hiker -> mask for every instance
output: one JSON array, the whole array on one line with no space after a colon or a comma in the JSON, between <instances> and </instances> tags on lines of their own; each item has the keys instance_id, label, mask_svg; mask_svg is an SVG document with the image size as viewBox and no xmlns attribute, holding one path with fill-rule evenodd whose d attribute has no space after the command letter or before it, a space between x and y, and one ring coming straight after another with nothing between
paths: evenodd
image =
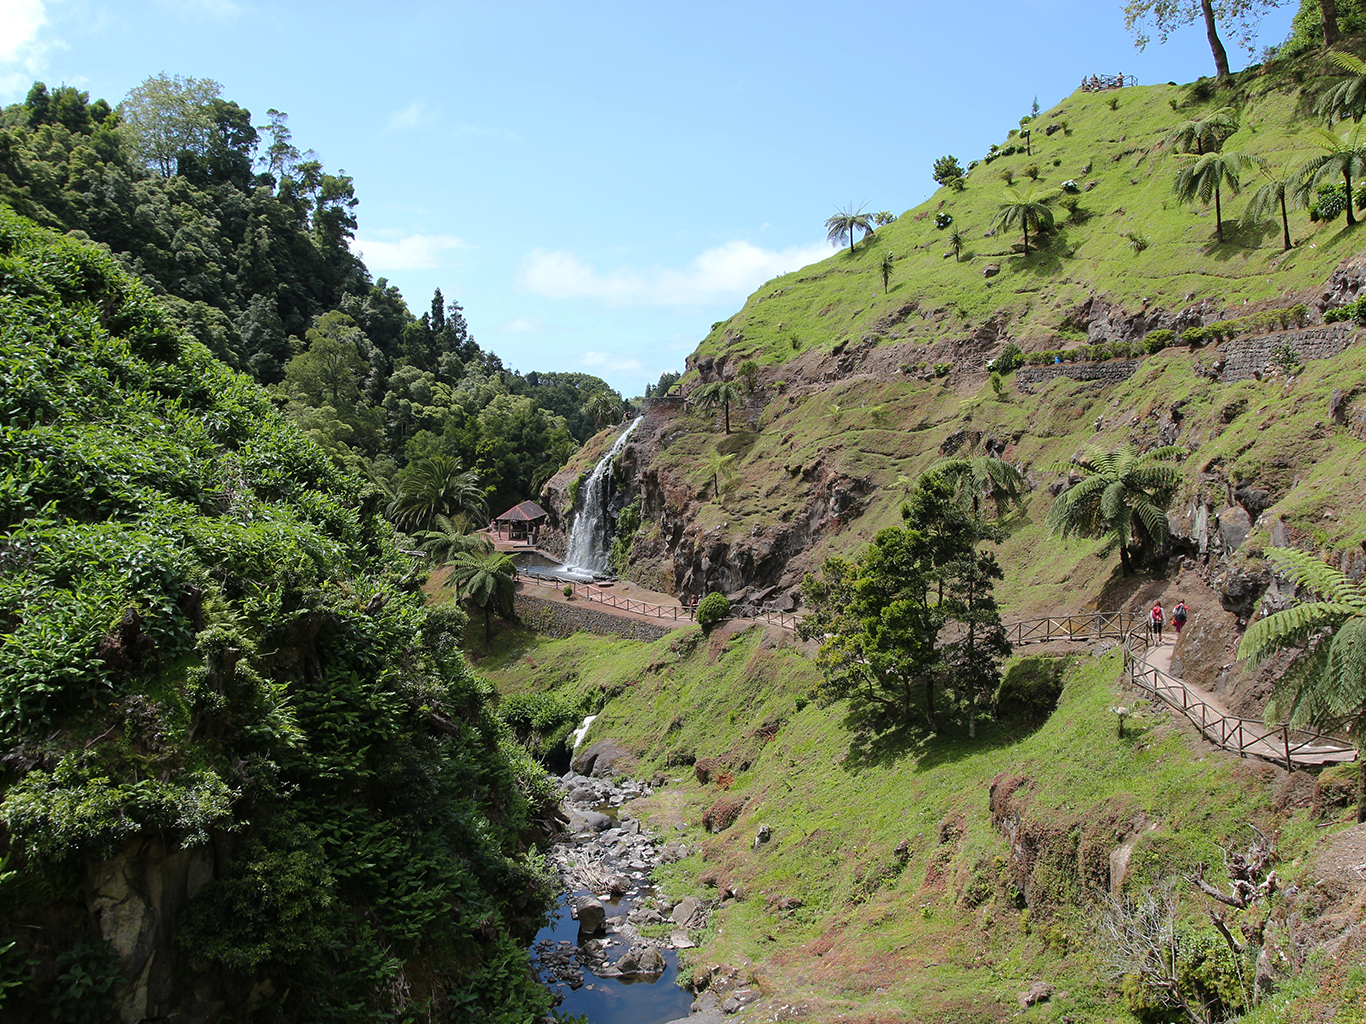
<instances>
[{"instance_id":1,"label":"hiker","mask_svg":"<svg viewBox=\"0 0 1366 1024\"><path fill-rule=\"evenodd\" d=\"M1188 618L1188 613L1186 605L1183 600L1179 600L1173 611L1172 621L1178 641L1181 634L1182 629Z\"/></svg>"},{"instance_id":2,"label":"hiker","mask_svg":"<svg viewBox=\"0 0 1366 1024\"><path fill-rule=\"evenodd\" d=\"M1150 614L1151 629L1156 637L1156 644L1161 646L1164 621L1164 610L1158 601L1152 608Z\"/></svg>"}]
</instances>

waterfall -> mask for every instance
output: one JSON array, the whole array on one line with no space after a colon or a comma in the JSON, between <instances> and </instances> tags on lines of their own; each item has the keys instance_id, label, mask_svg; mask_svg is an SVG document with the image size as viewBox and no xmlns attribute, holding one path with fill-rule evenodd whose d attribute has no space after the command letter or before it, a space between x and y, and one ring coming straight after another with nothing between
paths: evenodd
<instances>
[{"instance_id":1,"label":"waterfall","mask_svg":"<svg viewBox=\"0 0 1366 1024\"><path fill-rule=\"evenodd\" d=\"M644 418L638 416L616 440L585 481L580 492L582 507L574 517L569 533L565 561L566 568L597 574L606 573L609 569L609 548L606 485L606 480L612 461L621 451L630 435Z\"/></svg>"}]
</instances>

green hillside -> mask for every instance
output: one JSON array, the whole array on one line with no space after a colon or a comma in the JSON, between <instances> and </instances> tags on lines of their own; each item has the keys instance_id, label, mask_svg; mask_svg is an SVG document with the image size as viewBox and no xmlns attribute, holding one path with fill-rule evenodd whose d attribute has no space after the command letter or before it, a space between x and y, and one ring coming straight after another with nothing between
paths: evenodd
<instances>
[{"instance_id":1,"label":"green hillside","mask_svg":"<svg viewBox=\"0 0 1366 1024\"><path fill-rule=\"evenodd\" d=\"M186 1017L294 1021L419 1020L458 1007L459 1020L523 1020L548 1002L530 981L518 936L534 928L553 892L527 845L529 821L550 796L545 777L491 714L489 686L471 677L456 645L467 620L459 610L426 611L372 487L336 469L323 451L277 411L265 391L184 338L149 292L94 246L55 235L0 210L0 743L0 1017L6 1020L103 1021Z\"/></svg>"},{"instance_id":2,"label":"green hillside","mask_svg":"<svg viewBox=\"0 0 1366 1024\"><path fill-rule=\"evenodd\" d=\"M764 366L789 362L802 352L874 334L878 338L910 337L925 342L970 332L991 317L1025 349L1061 348L1084 340L1085 307L1100 302L1116 304L1126 312L1161 311L1169 315L1201 302L1228 316L1269 305L1290 305L1301 292L1319 287L1340 261L1361 248L1342 218L1316 225L1291 204L1292 251L1283 253L1279 218L1240 223L1249 195L1266 180L1257 170L1246 171L1242 197L1223 196L1225 243L1216 244L1212 205L1178 203L1171 190L1182 158L1160 146L1171 129L1228 105L1236 109L1240 127L1221 147L1267 159L1271 173L1285 178L1318 150L1311 136L1324 120L1309 113L1314 97L1342 74L1320 56L1245 71L1226 87L1205 79L1193 86L1159 85L1074 94L1040 113L1031 124L1031 156L1015 129L996 148L1011 155L982 157L968 175L962 192L943 186L925 203L877 230L850 255L847 246L822 262L767 282L729 320L716 325L694 357L756 358ZM1019 191L1047 197L1058 224L1026 258L1019 229L987 234L1005 196L1007 173ZM879 266L888 251L896 257L889 290L884 294ZM960 260L953 259L947 238L955 228L965 235ZM910 304L912 312L895 324L878 325ZM1147 246L1136 255L1128 233L1141 235ZM954 218L947 229L935 228L935 216L942 213ZM1081 186L1074 196L1060 191L1067 180ZM1000 275L984 279L983 269L998 264ZM907 173L929 176L928 166Z\"/></svg>"}]
</instances>

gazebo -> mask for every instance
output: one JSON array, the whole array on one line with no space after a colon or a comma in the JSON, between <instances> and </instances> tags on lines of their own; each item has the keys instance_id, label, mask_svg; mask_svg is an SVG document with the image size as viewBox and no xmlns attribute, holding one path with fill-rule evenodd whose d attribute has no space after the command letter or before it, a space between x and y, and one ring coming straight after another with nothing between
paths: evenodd
<instances>
[{"instance_id":1,"label":"gazebo","mask_svg":"<svg viewBox=\"0 0 1366 1024\"><path fill-rule=\"evenodd\" d=\"M507 539L527 541L534 544L536 529L547 519L548 513L533 501L526 500L493 519L493 524L501 540L505 528L507 531Z\"/></svg>"}]
</instances>

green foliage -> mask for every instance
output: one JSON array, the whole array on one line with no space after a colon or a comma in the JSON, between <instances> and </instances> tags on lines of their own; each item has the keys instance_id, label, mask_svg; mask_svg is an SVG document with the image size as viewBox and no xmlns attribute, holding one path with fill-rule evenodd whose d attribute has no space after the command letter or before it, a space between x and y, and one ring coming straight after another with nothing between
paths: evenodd
<instances>
[{"instance_id":1,"label":"green foliage","mask_svg":"<svg viewBox=\"0 0 1366 1024\"><path fill-rule=\"evenodd\" d=\"M851 257L854 252L855 232L861 232L866 239L873 231L872 215L865 213L862 207L855 211L851 204L844 209L838 211L825 222L828 240L837 247L847 241Z\"/></svg>"},{"instance_id":2,"label":"green foliage","mask_svg":"<svg viewBox=\"0 0 1366 1024\"><path fill-rule=\"evenodd\" d=\"M720 622L730 616L730 604L724 595L717 592L713 592L704 596L698 604L696 610L696 621L703 631L708 633Z\"/></svg>"},{"instance_id":3,"label":"green foliage","mask_svg":"<svg viewBox=\"0 0 1366 1024\"><path fill-rule=\"evenodd\" d=\"M1155 354L1163 350L1175 340L1175 331L1168 329L1159 329L1147 333L1143 340L1143 350L1149 354Z\"/></svg>"},{"instance_id":4,"label":"green foliage","mask_svg":"<svg viewBox=\"0 0 1366 1024\"><path fill-rule=\"evenodd\" d=\"M1132 251L1135 256L1139 255L1149 247L1151 243L1149 238L1140 232L1136 231L1129 231L1122 234L1127 241Z\"/></svg>"},{"instance_id":5,"label":"green foliage","mask_svg":"<svg viewBox=\"0 0 1366 1024\"><path fill-rule=\"evenodd\" d=\"M1325 323L1333 323L1351 320L1359 324L1366 323L1366 297L1364 297L1339 307L1325 311L1323 317Z\"/></svg>"},{"instance_id":6,"label":"green foliage","mask_svg":"<svg viewBox=\"0 0 1366 1024\"><path fill-rule=\"evenodd\" d=\"M611 564L618 575L624 575L628 569L632 543L641 525L642 507L642 495L637 495L624 506L618 514L615 524L615 531L610 552Z\"/></svg>"},{"instance_id":7,"label":"green foliage","mask_svg":"<svg viewBox=\"0 0 1366 1024\"><path fill-rule=\"evenodd\" d=\"M73 947L57 956L55 966L59 972L44 1000L49 1009L51 1019L58 1024L104 1024L117 1018L115 988L124 979L113 951L104 943L97 944L78 940Z\"/></svg>"},{"instance_id":8,"label":"green foliage","mask_svg":"<svg viewBox=\"0 0 1366 1024\"><path fill-rule=\"evenodd\" d=\"M492 714L490 688L469 676L457 643L468 618L456 607L425 611L372 488L343 470L279 413L266 393L178 334L157 304L107 254L0 213L0 407L7 410L0 450L0 519L5 573L0 574L0 729L7 749L27 752L6 773L0 808L16 885L82 905L78 867L116 854L138 860L139 840L156 833L168 844L201 845L238 832L229 869L189 901L178 941L204 959L240 971L292 965L279 1019L367 1021L416 967L444 990L469 989L493 1006L475 978L485 962L510 955L501 934L536 921L549 896L544 870L520 845L533 809L551 797L547 779ZM59 1020L100 1014L108 977L88 950L61 964L51 988L10 997L27 1007L51 993ZM502 1012L532 1016L546 998L525 984L496 994L513 1000ZM26 938L54 945L42 916L22 924ZM1 985L23 974L13 947L4 953Z\"/></svg>"},{"instance_id":9,"label":"green foliage","mask_svg":"<svg viewBox=\"0 0 1366 1024\"><path fill-rule=\"evenodd\" d=\"M580 720L579 709L565 701L550 694L518 694L505 697L499 703L498 716L508 726L519 743L523 744L534 757L543 762L556 758L567 759L569 755L568 739Z\"/></svg>"},{"instance_id":10,"label":"green foliage","mask_svg":"<svg viewBox=\"0 0 1366 1024\"><path fill-rule=\"evenodd\" d=\"M1300 303L1290 307L1268 310L1240 317L1222 320L1200 327L1189 328L1182 332L1181 340L1192 346L1213 342L1220 342L1245 335L1271 332L1301 327L1307 322L1308 308L1304 303Z\"/></svg>"},{"instance_id":11,"label":"green foliage","mask_svg":"<svg viewBox=\"0 0 1366 1024\"><path fill-rule=\"evenodd\" d=\"M952 180L960 180L964 178L966 173L955 156L949 155L939 157L935 160L932 172L933 180L942 185L946 185Z\"/></svg>"},{"instance_id":12,"label":"green foliage","mask_svg":"<svg viewBox=\"0 0 1366 1024\"><path fill-rule=\"evenodd\" d=\"M1025 363L1023 352L1017 344L1011 342L1006 345L999 356L992 360L993 369L1003 375L1008 376Z\"/></svg>"}]
</instances>

